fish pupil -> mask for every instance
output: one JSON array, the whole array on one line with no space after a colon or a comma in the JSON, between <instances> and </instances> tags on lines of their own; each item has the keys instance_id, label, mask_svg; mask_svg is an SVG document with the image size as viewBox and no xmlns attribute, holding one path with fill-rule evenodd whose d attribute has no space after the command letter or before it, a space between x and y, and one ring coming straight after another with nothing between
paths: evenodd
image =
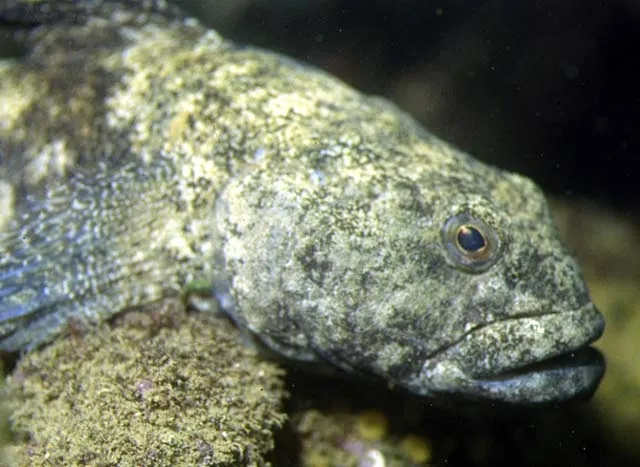
<instances>
[{"instance_id":1,"label":"fish pupil","mask_svg":"<svg viewBox=\"0 0 640 467\"><path fill-rule=\"evenodd\" d=\"M485 238L477 228L469 225L459 227L457 235L457 242L461 249L468 252L477 252L485 248L487 244Z\"/></svg>"}]
</instances>

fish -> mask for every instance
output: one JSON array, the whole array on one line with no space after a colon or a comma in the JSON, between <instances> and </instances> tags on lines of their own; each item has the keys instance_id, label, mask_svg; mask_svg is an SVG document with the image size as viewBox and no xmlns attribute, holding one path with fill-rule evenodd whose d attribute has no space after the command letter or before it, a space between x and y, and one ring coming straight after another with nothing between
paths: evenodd
<instances>
[{"instance_id":1,"label":"fish","mask_svg":"<svg viewBox=\"0 0 640 467\"><path fill-rule=\"evenodd\" d=\"M0 21L12 25L26 53L0 62L0 326L0 351L12 353L28 352L63 336L79 324L91 326L123 313L187 294L204 294L263 350L286 361L327 367L350 376L368 378L426 398L456 398L512 404L555 404L591 395L604 374L604 357L590 345L602 335L605 321L591 299L578 263L561 241L542 190L530 179L486 164L432 134L390 101L361 93L323 71L277 53L229 41L165 1L5 1L0 3Z\"/></svg>"}]
</instances>

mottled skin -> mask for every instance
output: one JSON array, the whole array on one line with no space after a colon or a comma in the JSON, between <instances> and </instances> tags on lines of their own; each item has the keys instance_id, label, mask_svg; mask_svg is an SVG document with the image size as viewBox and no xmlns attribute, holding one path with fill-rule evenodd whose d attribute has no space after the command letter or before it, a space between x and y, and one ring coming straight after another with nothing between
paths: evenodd
<instances>
[{"instance_id":1,"label":"mottled skin","mask_svg":"<svg viewBox=\"0 0 640 467\"><path fill-rule=\"evenodd\" d=\"M375 375L420 395L457 394L515 402L560 401L593 391L603 373L602 359L589 351L573 353L549 364L529 365L585 346L601 335L604 321L591 302L576 262L560 243L542 192L528 179L484 165L432 136L390 103L360 94L332 77L273 53L233 45L194 22L171 14L107 2L109 12L95 0L85 14L59 24L60 18L24 36L31 49L25 58L0 62L0 185L4 194L4 231L0 241L0 349L13 352L55 339L71 322L104 320L125 309L151 303L181 292L189 283L207 281L233 320L278 354L297 360L325 362L350 372ZM456 244L457 227L469 225L491 243L482 262Z\"/></svg>"}]
</instances>

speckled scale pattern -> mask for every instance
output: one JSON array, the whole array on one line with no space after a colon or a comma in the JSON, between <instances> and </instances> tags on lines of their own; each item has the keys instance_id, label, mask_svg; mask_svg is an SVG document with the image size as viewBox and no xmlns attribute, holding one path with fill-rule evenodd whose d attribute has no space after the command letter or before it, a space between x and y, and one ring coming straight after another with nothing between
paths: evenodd
<instances>
[{"instance_id":1,"label":"speckled scale pattern","mask_svg":"<svg viewBox=\"0 0 640 467\"><path fill-rule=\"evenodd\" d=\"M70 320L101 321L123 310L176 295L194 280L225 285L213 295L225 294L225 310L236 323L276 353L292 359L321 362L350 372L369 374L423 395L460 394L517 402L562 400L593 390L603 371L599 358L564 362L561 370L527 371L528 365L585 347L602 333L602 319L590 300L578 266L560 242L541 191L529 179L485 165L433 136L389 102L360 94L326 73L271 52L234 45L194 21L144 3L90 2L84 22L51 22L26 34L32 51L23 59L0 61L0 187L6 196L0 223L0 349L14 351L39 345L60 335ZM447 251L443 225L459 216L476 220L499 239L490 268L480 271L462 267Z\"/></svg>"}]
</instances>

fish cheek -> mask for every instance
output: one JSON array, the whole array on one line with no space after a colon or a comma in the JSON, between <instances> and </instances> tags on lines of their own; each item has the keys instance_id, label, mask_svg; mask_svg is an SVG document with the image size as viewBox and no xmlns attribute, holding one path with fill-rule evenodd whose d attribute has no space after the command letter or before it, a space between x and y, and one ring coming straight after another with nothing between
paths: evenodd
<instances>
[{"instance_id":1,"label":"fish cheek","mask_svg":"<svg viewBox=\"0 0 640 467\"><path fill-rule=\"evenodd\" d=\"M322 359L351 372L375 374L393 383L399 384L419 372L425 359L440 345L439 339L447 340L449 322L446 304L442 305L435 300L449 301L442 287L442 269L445 265L441 250L428 239L420 238L421 229L412 230L411 223L395 216L395 227L387 227L387 236L369 236L361 230L359 235L352 235L348 229L332 230L331 241L303 248L302 282L310 302L314 303L313 313L306 310L297 316L310 344ZM376 221L371 218L364 222L369 225Z\"/></svg>"},{"instance_id":2,"label":"fish cheek","mask_svg":"<svg viewBox=\"0 0 640 467\"><path fill-rule=\"evenodd\" d=\"M305 335L298 327L290 294L291 284L296 274L294 256L298 247L304 207L297 196L277 180L266 183L263 172L252 172L243 177L239 177L230 182L221 193L215 205L217 256L217 274L226 285L232 304L227 312L238 326L248 332L272 351L287 358L302 360L314 359L309 352Z\"/></svg>"}]
</instances>

